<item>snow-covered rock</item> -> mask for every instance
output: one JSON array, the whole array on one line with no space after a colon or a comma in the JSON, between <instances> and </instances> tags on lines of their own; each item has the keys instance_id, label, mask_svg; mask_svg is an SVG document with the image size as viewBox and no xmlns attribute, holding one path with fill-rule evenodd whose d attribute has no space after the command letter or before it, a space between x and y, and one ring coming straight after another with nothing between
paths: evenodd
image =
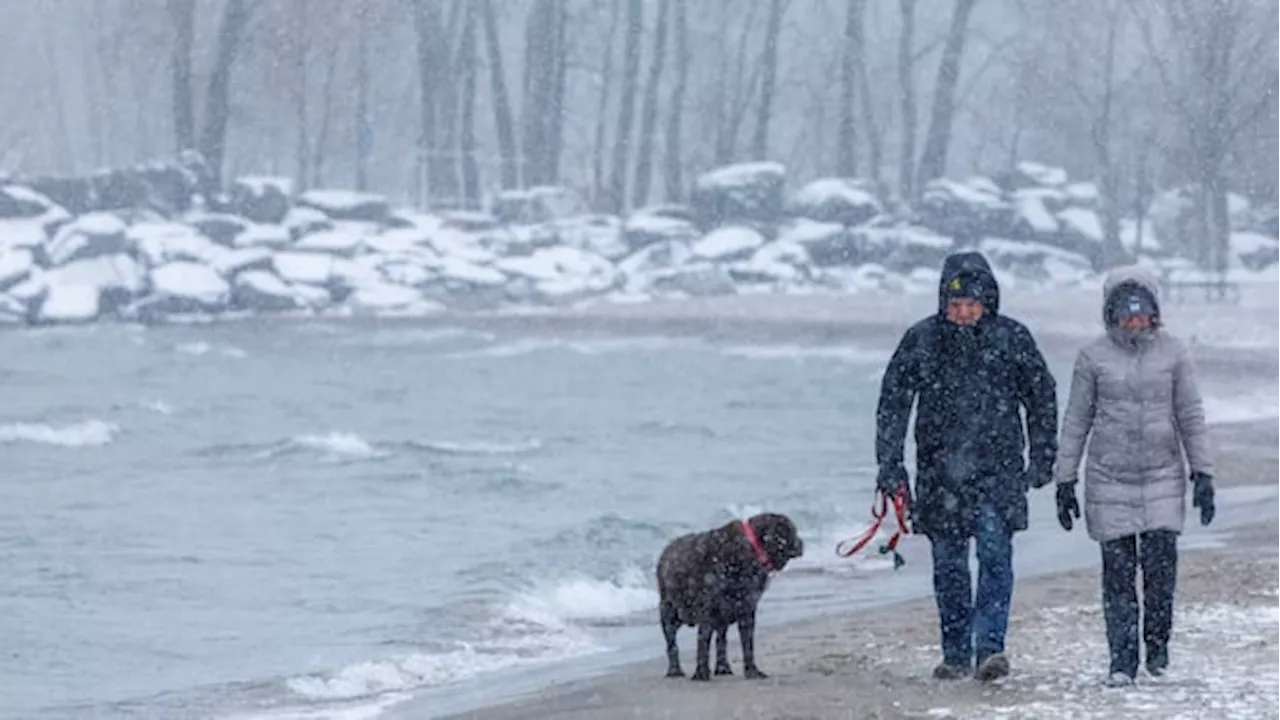
<instances>
[{"instance_id":1,"label":"snow-covered rock","mask_svg":"<svg viewBox=\"0 0 1280 720\"><path fill-rule=\"evenodd\" d=\"M307 234L333 229L334 224L331 218L323 212L315 208L294 206L290 209L280 224L286 228L292 238L296 240Z\"/></svg>"},{"instance_id":2,"label":"snow-covered rock","mask_svg":"<svg viewBox=\"0 0 1280 720\"><path fill-rule=\"evenodd\" d=\"M273 255L272 260L273 270L284 280L292 284L308 284L318 286L326 286L334 279L334 257L322 253L282 252Z\"/></svg>"},{"instance_id":3,"label":"snow-covered rock","mask_svg":"<svg viewBox=\"0 0 1280 720\"><path fill-rule=\"evenodd\" d=\"M504 190L496 194L493 201L492 213L499 223L516 225L525 224L540 224L587 213L587 206L580 194L569 188L557 186L536 186L521 190Z\"/></svg>"},{"instance_id":4,"label":"snow-covered rock","mask_svg":"<svg viewBox=\"0 0 1280 720\"><path fill-rule=\"evenodd\" d=\"M168 222L148 222L133 225L127 230L128 242L149 265L154 266L181 260L200 262L208 264L214 262L227 252L226 248L217 244L190 226L185 224Z\"/></svg>"},{"instance_id":5,"label":"snow-covered rock","mask_svg":"<svg viewBox=\"0 0 1280 720\"><path fill-rule=\"evenodd\" d=\"M145 321L169 316L196 313L217 313L228 308L231 298L231 285L210 267L199 263L180 261L166 264L152 269L150 275L153 292L134 305L131 310L141 319Z\"/></svg>"},{"instance_id":6,"label":"snow-covered rock","mask_svg":"<svg viewBox=\"0 0 1280 720\"><path fill-rule=\"evenodd\" d=\"M1079 254L1045 243L999 238L986 238L977 247L991 262L994 267L1018 278L1040 283L1053 282L1060 285L1071 285L1094 273L1089 259Z\"/></svg>"},{"instance_id":7,"label":"snow-covered rock","mask_svg":"<svg viewBox=\"0 0 1280 720\"><path fill-rule=\"evenodd\" d=\"M213 260L211 267L226 279L231 279L243 272L250 270L270 270L273 266L274 253L266 248L257 247L225 251Z\"/></svg>"},{"instance_id":8,"label":"snow-covered rock","mask_svg":"<svg viewBox=\"0 0 1280 720\"><path fill-rule=\"evenodd\" d=\"M619 260L630 252L630 247L623 235L623 224L616 216L596 214L566 218L554 223L555 231L561 242L568 246L596 253L612 261Z\"/></svg>"},{"instance_id":9,"label":"snow-covered rock","mask_svg":"<svg viewBox=\"0 0 1280 720\"><path fill-rule=\"evenodd\" d=\"M281 249L291 245L294 241L289 229L283 225L263 224L256 223L248 226L234 238L233 245L238 248L264 248Z\"/></svg>"},{"instance_id":10,"label":"snow-covered rock","mask_svg":"<svg viewBox=\"0 0 1280 720\"><path fill-rule=\"evenodd\" d=\"M682 240L667 240L645 246L620 261L616 267L623 277L626 290L631 293L641 293L647 290L655 277L664 276L671 270L688 264L694 257L688 243Z\"/></svg>"},{"instance_id":11,"label":"snow-covered rock","mask_svg":"<svg viewBox=\"0 0 1280 720\"><path fill-rule=\"evenodd\" d=\"M736 294L738 289L726 266L707 262L695 262L663 271L657 271L648 277L648 292L659 295L688 296L707 296Z\"/></svg>"},{"instance_id":12,"label":"snow-covered rock","mask_svg":"<svg viewBox=\"0 0 1280 720\"><path fill-rule=\"evenodd\" d=\"M924 187L919 209L919 223L935 232L952 237L962 244L974 244L982 237L1007 235L1012 223L1012 211L994 185L985 178L973 178L964 182L943 178L928 181Z\"/></svg>"},{"instance_id":13,"label":"snow-covered rock","mask_svg":"<svg viewBox=\"0 0 1280 720\"><path fill-rule=\"evenodd\" d=\"M223 213L210 213L199 212L188 215L184 222L194 227L201 233L219 245L228 248L236 246L236 238L249 227L250 223L245 219L234 215Z\"/></svg>"},{"instance_id":14,"label":"snow-covered rock","mask_svg":"<svg viewBox=\"0 0 1280 720\"><path fill-rule=\"evenodd\" d=\"M45 195L23 185L11 184L0 185L0 219L20 218L31 219L44 216L48 212L55 207L55 203Z\"/></svg>"},{"instance_id":15,"label":"snow-covered rock","mask_svg":"<svg viewBox=\"0 0 1280 720\"><path fill-rule=\"evenodd\" d=\"M126 236L127 227L124 222L114 215L106 213L91 213L79 217L62 227L46 247L46 253L50 265L62 265L77 259L129 252L129 243Z\"/></svg>"},{"instance_id":16,"label":"snow-covered rock","mask_svg":"<svg viewBox=\"0 0 1280 720\"><path fill-rule=\"evenodd\" d=\"M766 240L757 230L744 225L728 225L715 229L690 245L695 258L720 262L726 262L745 258L765 244Z\"/></svg>"},{"instance_id":17,"label":"snow-covered rock","mask_svg":"<svg viewBox=\"0 0 1280 720\"><path fill-rule=\"evenodd\" d=\"M0 249L14 250L19 249L38 250L42 252L50 237L45 221L41 217L35 218L0 218Z\"/></svg>"},{"instance_id":18,"label":"snow-covered rock","mask_svg":"<svg viewBox=\"0 0 1280 720\"><path fill-rule=\"evenodd\" d=\"M861 227L853 231L861 243L862 257L872 264L879 264L891 270L906 272L916 267L940 267L947 254L954 250L955 244L952 238L940 235L926 228L908 225L897 225L886 227Z\"/></svg>"},{"instance_id":19,"label":"snow-covered rock","mask_svg":"<svg viewBox=\"0 0 1280 720\"><path fill-rule=\"evenodd\" d=\"M444 311L444 305L434 300L426 298L419 292L413 289L387 283L359 286L345 301L346 305L359 314L392 315L405 315L418 316L437 313Z\"/></svg>"},{"instance_id":20,"label":"snow-covered rock","mask_svg":"<svg viewBox=\"0 0 1280 720\"><path fill-rule=\"evenodd\" d=\"M1014 207L1014 223L1013 234L1028 239L1044 238L1058 234L1061 228L1060 223L1046 203L1047 197L1044 193L1030 190L1014 192L1012 200Z\"/></svg>"},{"instance_id":21,"label":"snow-covered rock","mask_svg":"<svg viewBox=\"0 0 1280 720\"><path fill-rule=\"evenodd\" d=\"M369 222L383 224L387 222L390 212L389 203L384 196L374 194L343 190L314 189L302 193L297 201L298 205L319 210L331 219Z\"/></svg>"},{"instance_id":22,"label":"snow-covered rock","mask_svg":"<svg viewBox=\"0 0 1280 720\"><path fill-rule=\"evenodd\" d=\"M777 242L794 244L804 248L812 263L819 266L851 265L858 261L859 251L855 236L844 225L830 222L817 222L801 218L787 223L780 227Z\"/></svg>"},{"instance_id":23,"label":"snow-covered rock","mask_svg":"<svg viewBox=\"0 0 1280 720\"><path fill-rule=\"evenodd\" d=\"M453 258L477 265L485 265L494 261L497 257L495 253L482 244L478 235L453 228L441 226L432 233L429 238L429 246L442 258Z\"/></svg>"},{"instance_id":24,"label":"snow-covered rock","mask_svg":"<svg viewBox=\"0 0 1280 720\"><path fill-rule=\"evenodd\" d=\"M47 292L34 315L34 321L38 324L67 324L88 323L97 320L101 312L100 306L101 296L99 289L91 285L75 285L53 284L48 286Z\"/></svg>"},{"instance_id":25,"label":"snow-covered rock","mask_svg":"<svg viewBox=\"0 0 1280 720\"><path fill-rule=\"evenodd\" d=\"M0 249L0 293L28 279L37 267L34 255L31 250L24 248L6 250Z\"/></svg>"},{"instance_id":26,"label":"snow-covered rock","mask_svg":"<svg viewBox=\"0 0 1280 720\"><path fill-rule=\"evenodd\" d=\"M281 223L289 212L291 204L290 199L293 194L293 180L285 177L247 176L238 178L232 183L229 192L229 203L233 212L256 223Z\"/></svg>"},{"instance_id":27,"label":"snow-covered rock","mask_svg":"<svg viewBox=\"0 0 1280 720\"><path fill-rule=\"evenodd\" d=\"M689 243L696 241L700 235L694 224L688 220L661 214L646 212L637 212L628 217L623 226L624 240L632 253L650 245L663 242L678 241Z\"/></svg>"},{"instance_id":28,"label":"snow-covered rock","mask_svg":"<svg viewBox=\"0 0 1280 720\"><path fill-rule=\"evenodd\" d=\"M258 312L278 312L296 310L309 305L304 296L269 270L249 270L236 276L231 287L232 303L236 308ZM328 299L327 291L324 298Z\"/></svg>"},{"instance_id":29,"label":"snow-covered rock","mask_svg":"<svg viewBox=\"0 0 1280 720\"><path fill-rule=\"evenodd\" d=\"M1021 182L1019 186L1061 187L1067 183L1068 176L1065 170L1031 161L1021 161L1015 167L1015 173Z\"/></svg>"},{"instance_id":30,"label":"snow-covered rock","mask_svg":"<svg viewBox=\"0 0 1280 720\"><path fill-rule=\"evenodd\" d=\"M794 283L809 279L811 260L804 247L794 242L779 240L767 244L756 250L747 260L731 264L728 268L731 277L738 283L771 283L775 284Z\"/></svg>"},{"instance_id":31,"label":"snow-covered rock","mask_svg":"<svg viewBox=\"0 0 1280 720\"><path fill-rule=\"evenodd\" d=\"M766 225L778 222L782 211L782 195L786 174L784 166L776 162L765 161L727 165L699 175L695 182L691 200L698 226L705 232L730 223L748 223Z\"/></svg>"},{"instance_id":32,"label":"snow-covered rock","mask_svg":"<svg viewBox=\"0 0 1280 720\"><path fill-rule=\"evenodd\" d=\"M1274 237L1252 232L1233 232L1230 237L1230 248L1229 267L1242 267L1248 270L1260 271L1276 265L1280 257L1280 242Z\"/></svg>"},{"instance_id":33,"label":"snow-covered rock","mask_svg":"<svg viewBox=\"0 0 1280 720\"><path fill-rule=\"evenodd\" d=\"M848 178L823 178L808 183L797 191L788 199L786 211L789 215L806 218L823 223L833 223L849 226L862 224L884 211L881 204L867 184L859 180Z\"/></svg>"},{"instance_id":34,"label":"snow-covered rock","mask_svg":"<svg viewBox=\"0 0 1280 720\"><path fill-rule=\"evenodd\" d=\"M329 231L323 231L310 234L303 237L291 247L294 252L324 253L346 257L350 257L359 253L364 248L363 235L336 229Z\"/></svg>"}]
</instances>

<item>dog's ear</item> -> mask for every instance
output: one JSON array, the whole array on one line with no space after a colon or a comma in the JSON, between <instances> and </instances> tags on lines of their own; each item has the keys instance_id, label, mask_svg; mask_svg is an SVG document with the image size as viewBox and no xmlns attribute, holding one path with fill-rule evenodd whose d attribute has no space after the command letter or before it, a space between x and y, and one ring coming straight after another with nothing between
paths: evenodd
<instances>
[{"instance_id":1,"label":"dog's ear","mask_svg":"<svg viewBox=\"0 0 1280 720\"><path fill-rule=\"evenodd\" d=\"M793 521L785 515L770 513L759 516L755 525L758 529L762 544L764 545L775 565L780 569L790 560L803 556L803 545Z\"/></svg>"}]
</instances>

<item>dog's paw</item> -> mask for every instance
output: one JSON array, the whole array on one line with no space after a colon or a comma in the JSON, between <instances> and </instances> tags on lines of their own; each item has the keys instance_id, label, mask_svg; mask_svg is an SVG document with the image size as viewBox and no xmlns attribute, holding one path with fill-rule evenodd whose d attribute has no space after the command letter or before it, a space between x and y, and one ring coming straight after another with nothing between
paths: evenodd
<instances>
[{"instance_id":1,"label":"dog's paw","mask_svg":"<svg viewBox=\"0 0 1280 720\"><path fill-rule=\"evenodd\" d=\"M718 676L726 676L733 675L732 667L727 662L722 664L717 664L713 673Z\"/></svg>"},{"instance_id":2,"label":"dog's paw","mask_svg":"<svg viewBox=\"0 0 1280 720\"><path fill-rule=\"evenodd\" d=\"M752 666L745 669L744 672L745 677L749 679L765 679L769 676L757 667Z\"/></svg>"},{"instance_id":3,"label":"dog's paw","mask_svg":"<svg viewBox=\"0 0 1280 720\"><path fill-rule=\"evenodd\" d=\"M710 681L711 677L710 667L703 666L697 668L691 677L691 680L703 682Z\"/></svg>"},{"instance_id":4,"label":"dog's paw","mask_svg":"<svg viewBox=\"0 0 1280 720\"><path fill-rule=\"evenodd\" d=\"M673 678L684 677L685 675L682 669L678 666L671 666L667 671L665 677L669 678Z\"/></svg>"}]
</instances>

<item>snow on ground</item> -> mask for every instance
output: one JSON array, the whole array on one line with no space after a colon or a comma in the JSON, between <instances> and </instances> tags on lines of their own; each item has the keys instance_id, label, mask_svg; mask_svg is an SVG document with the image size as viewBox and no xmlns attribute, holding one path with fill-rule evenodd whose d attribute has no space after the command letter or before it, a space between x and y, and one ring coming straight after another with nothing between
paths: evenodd
<instances>
[{"instance_id":1,"label":"snow on ground","mask_svg":"<svg viewBox=\"0 0 1280 720\"><path fill-rule=\"evenodd\" d=\"M1275 718L1280 701L1280 665L1276 662L1280 611L1273 600L1266 604L1190 603L1176 606L1169 673L1157 679L1140 670L1135 686L1109 689L1102 684L1108 670L1108 655L1101 606L1048 607L1023 620L1024 633L1034 633L1035 652L1017 653L1014 672L989 693L991 706L969 710L936 708L929 717L962 719L1091 720L1115 717L1136 717L1169 720L1197 720L1213 718ZM925 665L938 654L936 646L915 649Z\"/></svg>"}]
</instances>

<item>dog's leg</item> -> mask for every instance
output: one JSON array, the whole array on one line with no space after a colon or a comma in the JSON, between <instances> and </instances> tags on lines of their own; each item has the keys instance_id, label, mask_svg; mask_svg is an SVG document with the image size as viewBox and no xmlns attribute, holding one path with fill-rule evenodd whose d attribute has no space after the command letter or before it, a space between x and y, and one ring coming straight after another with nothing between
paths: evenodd
<instances>
[{"instance_id":1,"label":"dog's leg","mask_svg":"<svg viewBox=\"0 0 1280 720\"><path fill-rule=\"evenodd\" d=\"M696 668L691 680L700 681L707 681L711 680L710 655L710 646L714 629L711 624L705 621L698 625L697 631Z\"/></svg>"},{"instance_id":2,"label":"dog's leg","mask_svg":"<svg viewBox=\"0 0 1280 720\"><path fill-rule=\"evenodd\" d=\"M681 677L685 675L681 669L677 641L677 633L680 626L680 622L677 611L674 605L664 601L661 605L660 611L662 628L665 640L668 663L667 677Z\"/></svg>"},{"instance_id":3,"label":"dog's leg","mask_svg":"<svg viewBox=\"0 0 1280 720\"><path fill-rule=\"evenodd\" d=\"M755 662L754 653L755 612L752 610L739 620L738 625L742 649L744 672L745 677L752 679L764 679L768 676L758 668Z\"/></svg>"},{"instance_id":4,"label":"dog's leg","mask_svg":"<svg viewBox=\"0 0 1280 720\"><path fill-rule=\"evenodd\" d=\"M715 641L716 639L716 663L714 673L716 675L732 675L733 671L727 657L727 637L728 625L724 625L716 629Z\"/></svg>"}]
</instances>

